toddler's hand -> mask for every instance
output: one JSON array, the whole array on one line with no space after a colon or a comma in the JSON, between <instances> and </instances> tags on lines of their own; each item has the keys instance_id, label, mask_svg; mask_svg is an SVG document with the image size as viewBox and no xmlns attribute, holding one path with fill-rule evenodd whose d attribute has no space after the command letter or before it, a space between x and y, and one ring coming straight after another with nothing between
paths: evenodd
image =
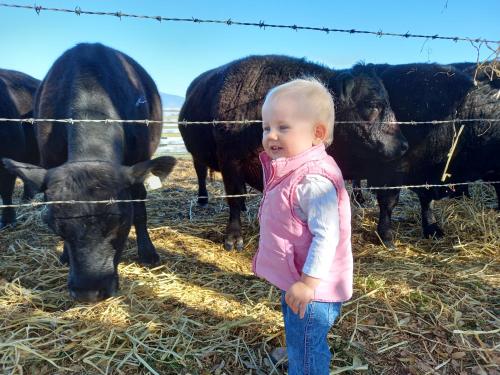
<instances>
[{"instance_id":1,"label":"toddler's hand","mask_svg":"<svg viewBox=\"0 0 500 375\"><path fill-rule=\"evenodd\" d=\"M287 304L292 310L295 314L299 313L300 319L303 319L308 304L314 297L314 289L302 281L297 281L288 289L285 295L285 300Z\"/></svg>"}]
</instances>

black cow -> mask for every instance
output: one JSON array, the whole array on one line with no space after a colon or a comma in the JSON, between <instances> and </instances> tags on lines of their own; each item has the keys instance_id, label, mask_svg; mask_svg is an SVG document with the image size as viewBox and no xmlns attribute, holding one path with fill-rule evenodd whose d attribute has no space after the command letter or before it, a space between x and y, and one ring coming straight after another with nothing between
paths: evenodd
<instances>
[{"instance_id":1,"label":"black cow","mask_svg":"<svg viewBox=\"0 0 500 375\"><path fill-rule=\"evenodd\" d=\"M500 89L500 77L498 74L498 70L499 66L498 62L492 61L488 62L484 62L480 64L471 62L454 63L445 65L442 66L442 71L452 74L457 70L467 75L471 78L478 84L482 85L487 84L492 88ZM459 185L451 189L444 188L439 190L442 196L446 196L452 198L459 198L463 196L471 197L467 185ZM354 180L353 183L355 200L359 203L364 203L365 199L360 189L361 185L359 180ZM382 71L391 65L377 65L375 70Z\"/></svg>"},{"instance_id":2,"label":"black cow","mask_svg":"<svg viewBox=\"0 0 500 375\"><path fill-rule=\"evenodd\" d=\"M60 201L73 200L84 201L144 199L147 195L143 182L149 171L164 178L172 169L176 160L171 157L151 158L159 143L161 135L161 124L146 125L105 122L93 123L77 121L73 124L50 122L40 122L36 124L37 139L40 147L40 167L4 159L6 167L45 193L45 201ZM162 121L161 100L154 82L142 67L129 56L100 44L80 44L66 52L56 61L41 84L36 96L34 114L36 118L75 119L123 119L132 120L146 119ZM160 259L147 233L145 202L121 202L112 204L60 204L48 205L44 220L53 231L64 239L64 251L62 260L69 261L68 287L72 297L81 301L97 301L113 295L118 288L118 265L132 222L136 228L139 262L153 265Z\"/></svg>"},{"instance_id":3,"label":"black cow","mask_svg":"<svg viewBox=\"0 0 500 375\"><path fill-rule=\"evenodd\" d=\"M23 73L11 70L0 69L0 117L14 119L32 117L33 99L36 91L41 81ZM5 121L0 123L0 158L5 157L11 158L25 162L36 164L38 160L38 153L33 126L29 124L24 124ZM8 172L0 162L0 195L4 205L11 205L16 176ZM14 224L16 219L15 208L4 208L2 212L2 217L0 221L0 228ZM29 189L29 185L25 184L24 189L24 198L29 199L34 193Z\"/></svg>"},{"instance_id":4,"label":"black cow","mask_svg":"<svg viewBox=\"0 0 500 375\"><path fill-rule=\"evenodd\" d=\"M380 160L391 160L401 157L407 149L407 144L397 125L381 124L380 121L394 121L394 116L385 89L371 68L360 65L347 72L337 73L329 68L300 59L285 56L269 55L243 58L204 73L195 79L188 88L185 102L179 115L179 128L187 149L192 154L199 184L199 204L206 204L206 185L207 167L222 172L226 194L245 194L245 183L262 191L262 173L258 156L261 150L262 124L248 124L184 125L181 120L194 121L261 119L261 108L266 94L272 87L303 76L314 76L325 82L336 99L336 121L365 121L361 123L340 124L335 127L333 145L327 150L335 158L342 170L345 178L354 178L361 175L367 166ZM230 216L226 232L225 247L231 250L235 245L240 250L243 245L241 231L240 212L244 207L244 200L240 198L229 198Z\"/></svg>"},{"instance_id":5,"label":"black cow","mask_svg":"<svg viewBox=\"0 0 500 375\"><path fill-rule=\"evenodd\" d=\"M479 80L476 87L470 73L465 73L455 67L436 64L407 64L394 66L382 65L375 67L385 86L389 95L391 105L398 121L421 121L462 119L500 118L499 90L495 81ZM386 186L440 184L452 141L461 124L458 122L445 124L402 125L401 128L410 145L408 152L399 160L382 164L368 178L369 185ZM464 123L465 127L453 156L448 172L451 176L445 183L459 183L482 179L491 181L500 179L500 124L496 122L477 121L470 123ZM432 211L433 200L449 195L449 190L442 188L428 189L420 188L415 190L420 200L422 215L423 236L442 236L443 232L437 223ZM391 230L391 215L399 197L399 189L378 191L377 198L380 208L378 233L386 245L393 246L393 236ZM498 196L500 196L500 185L494 185Z\"/></svg>"}]
</instances>

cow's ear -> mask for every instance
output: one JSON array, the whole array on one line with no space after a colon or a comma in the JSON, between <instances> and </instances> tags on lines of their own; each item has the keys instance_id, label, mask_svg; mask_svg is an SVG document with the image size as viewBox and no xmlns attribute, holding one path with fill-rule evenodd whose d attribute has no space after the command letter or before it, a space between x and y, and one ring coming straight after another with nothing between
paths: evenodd
<instances>
[{"instance_id":1,"label":"cow's ear","mask_svg":"<svg viewBox=\"0 0 500 375\"><path fill-rule=\"evenodd\" d=\"M131 185L143 183L149 173L151 173L159 178L163 182L173 169L177 160L173 157L169 156L163 156L154 159L138 163L130 167L125 167L124 172L128 179Z\"/></svg>"},{"instance_id":2,"label":"cow's ear","mask_svg":"<svg viewBox=\"0 0 500 375\"><path fill-rule=\"evenodd\" d=\"M3 158L2 161L5 168L11 173L16 175L22 179L24 183L29 185L34 188L38 192L45 191L45 183L44 183L47 172L47 170L43 168L30 164L18 162L7 158Z\"/></svg>"},{"instance_id":3,"label":"cow's ear","mask_svg":"<svg viewBox=\"0 0 500 375\"><path fill-rule=\"evenodd\" d=\"M349 73L342 73L335 77L333 87L334 87L335 95L340 102L348 103L352 101L352 92L354 88L355 84L355 79L353 75Z\"/></svg>"}]
</instances>

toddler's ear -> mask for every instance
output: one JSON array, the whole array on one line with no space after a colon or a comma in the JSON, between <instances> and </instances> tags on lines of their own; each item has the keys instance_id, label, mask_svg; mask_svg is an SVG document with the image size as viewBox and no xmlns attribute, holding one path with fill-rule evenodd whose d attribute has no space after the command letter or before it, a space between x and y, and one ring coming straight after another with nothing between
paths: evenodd
<instances>
[{"instance_id":1,"label":"toddler's ear","mask_svg":"<svg viewBox=\"0 0 500 375\"><path fill-rule=\"evenodd\" d=\"M319 123L315 125L314 132L314 145L317 145L325 141L327 137L327 129L325 125L321 123Z\"/></svg>"}]
</instances>

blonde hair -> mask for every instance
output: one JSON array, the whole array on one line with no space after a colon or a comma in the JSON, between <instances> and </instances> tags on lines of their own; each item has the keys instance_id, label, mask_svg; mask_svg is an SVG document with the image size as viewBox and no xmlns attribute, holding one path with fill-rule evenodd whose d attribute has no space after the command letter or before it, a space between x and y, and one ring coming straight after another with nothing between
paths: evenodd
<instances>
[{"instance_id":1,"label":"blonde hair","mask_svg":"<svg viewBox=\"0 0 500 375\"><path fill-rule=\"evenodd\" d=\"M314 77L306 77L299 79L295 79L286 83L277 86L270 90L266 95L265 102L272 99L275 99L285 94L296 94L300 95L302 100L306 101L306 105L310 108L316 122L323 123L326 127L327 133L324 143L327 147L333 142L333 136L335 116L334 102L332 96L324 84Z\"/></svg>"}]
</instances>

